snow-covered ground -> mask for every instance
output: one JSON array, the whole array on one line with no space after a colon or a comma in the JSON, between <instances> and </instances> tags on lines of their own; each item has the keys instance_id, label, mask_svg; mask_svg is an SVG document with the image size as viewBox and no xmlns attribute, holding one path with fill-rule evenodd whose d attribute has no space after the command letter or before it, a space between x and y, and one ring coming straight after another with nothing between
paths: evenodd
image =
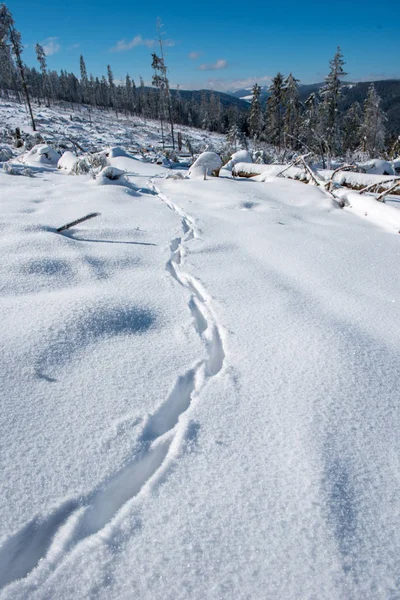
<instances>
[{"instance_id":1,"label":"snow-covered ground","mask_svg":"<svg viewBox=\"0 0 400 600\"><path fill-rule=\"evenodd\" d=\"M400 362L399 235L334 204L320 189L287 179L259 181L226 178L168 179L169 169L124 156L109 159L112 167L125 171L123 186L41 165L32 168L34 177L16 176L0 170L0 290L2 364L0 430L2 486L0 532L0 599L7 599L244 599L394 599L400 596L400 410L398 388ZM60 234L55 230L62 225L94 211L102 214Z\"/></svg>"},{"instance_id":2,"label":"snow-covered ground","mask_svg":"<svg viewBox=\"0 0 400 600\"><path fill-rule=\"evenodd\" d=\"M66 103L60 106L54 106L50 108L34 106L34 113L38 131L42 135L46 142L60 143L64 144L69 148L74 147L75 143L86 151L99 151L108 146L123 146L127 149L161 147L161 137L160 122L136 117L127 117L122 114L116 115L114 111L95 109L90 112L86 106L74 105L70 106ZM28 120L24 106L18 103L0 101L0 146L5 133L13 134L16 127L22 127L25 132L33 133ZM226 142L225 136L219 134L178 125L175 125L175 135L181 131L185 151L188 138L196 152L199 149L203 150L206 146L220 150ZM170 140L167 135L166 141L170 144Z\"/></svg>"}]
</instances>

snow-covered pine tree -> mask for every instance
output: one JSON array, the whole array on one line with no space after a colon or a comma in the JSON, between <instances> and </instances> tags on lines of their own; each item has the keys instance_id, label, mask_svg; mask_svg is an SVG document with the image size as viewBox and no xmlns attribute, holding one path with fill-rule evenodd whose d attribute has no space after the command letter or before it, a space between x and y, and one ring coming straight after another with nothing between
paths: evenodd
<instances>
[{"instance_id":1,"label":"snow-covered pine tree","mask_svg":"<svg viewBox=\"0 0 400 600\"><path fill-rule=\"evenodd\" d=\"M342 78L347 75L343 68L345 62L339 46L333 58L330 62L330 71L328 75L325 79L325 85L321 88L320 93L322 100L320 107L320 114L319 133L325 140L331 156L340 153L341 149L342 133L340 127L340 122L339 103L341 96L342 82Z\"/></svg>"},{"instance_id":2,"label":"snow-covered pine tree","mask_svg":"<svg viewBox=\"0 0 400 600\"><path fill-rule=\"evenodd\" d=\"M281 149L283 141L283 127L284 105L284 88L283 75L279 72L273 79L272 83L269 89L270 95L267 102L266 117L266 138L268 142Z\"/></svg>"},{"instance_id":3,"label":"snow-covered pine tree","mask_svg":"<svg viewBox=\"0 0 400 600\"><path fill-rule=\"evenodd\" d=\"M300 125L300 111L301 107L299 99L298 88L298 80L293 77L291 72L285 81L284 88L284 105L285 109L283 126L284 142L285 147L296 149L300 146L298 141Z\"/></svg>"},{"instance_id":4,"label":"snow-covered pine tree","mask_svg":"<svg viewBox=\"0 0 400 600\"><path fill-rule=\"evenodd\" d=\"M342 127L343 133L343 152L352 152L359 148L361 139L362 108L358 102L354 102L347 111L343 119L343 123Z\"/></svg>"},{"instance_id":5,"label":"snow-covered pine tree","mask_svg":"<svg viewBox=\"0 0 400 600\"><path fill-rule=\"evenodd\" d=\"M385 148L385 125L386 117L381 108L381 99L377 92L373 83L371 84L368 91L367 97L364 103L364 107L362 127L361 126L362 132L363 148L372 158L382 154Z\"/></svg>"},{"instance_id":6,"label":"snow-covered pine tree","mask_svg":"<svg viewBox=\"0 0 400 600\"><path fill-rule=\"evenodd\" d=\"M0 44L9 45L14 56L17 68L26 100L31 120L33 131L36 131L36 125L33 115L28 87L26 81L24 70L24 67L21 56L23 49L20 32L17 31L15 27L13 17L5 4L0 4Z\"/></svg>"},{"instance_id":7,"label":"snow-covered pine tree","mask_svg":"<svg viewBox=\"0 0 400 600\"><path fill-rule=\"evenodd\" d=\"M318 126L319 114L319 101L315 92L312 92L306 100L304 104L304 108L301 119L299 137L305 148L309 151L319 152L320 148L320 144L316 134L316 130Z\"/></svg>"},{"instance_id":8,"label":"snow-covered pine tree","mask_svg":"<svg viewBox=\"0 0 400 600\"><path fill-rule=\"evenodd\" d=\"M47 100L47 106L50 107L50 95L49 84L47 74L47 66L46 55L42 46L38 42L35 47L36 54L42 75L42 90L43 98Z\"/></svg>"},{"instance_id":9,"label":"snow-covered pine tree","mask_svg":"<svg viewBox=\"0 0 400 600\"><path fill-rule=\"evenodd\" d=\"M263 117L261 107L261 102L260 98L261 94L261 90L260 86L256 82L252 89L252 98L249 116L249 128L251 137L256 141L260 139L263 128Z\"/></svg>"},{"instance_id":10,"label":"snow-covered pine tree","mask_svg":"<svg viewBox=\"0 0 400 600\"><path fill-rule=\"evenodd\" d=\"M80 55L80 68L82 95L82 99L84 103L89 101L89 89L88 91L89 83L86 67L83 55Z\"/></svg>"}]
</instances>

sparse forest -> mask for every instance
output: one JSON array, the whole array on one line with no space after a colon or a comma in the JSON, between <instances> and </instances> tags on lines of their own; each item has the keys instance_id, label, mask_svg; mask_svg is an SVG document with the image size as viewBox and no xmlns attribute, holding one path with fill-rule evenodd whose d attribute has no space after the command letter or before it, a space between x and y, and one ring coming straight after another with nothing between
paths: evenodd
<instances>
[{"instance_id":1,"label":"sparse forest","mask_svg":"<svg viewBox=\"0 0 400 600\"><path fill-rule=\"evenodd\" d=\"M23 46L10 12L3 3L0 9L0 96L6 100L13 99L26 103L34 129L35 125L32 104L49 106L58 102L87 106L89 110L96 108L114 111L117 118L120 114L160 120L163 145L165 132L174 147L173 124L186 125L214 132L225 133L234 146L246 147L250 138L258 151L271 154L271 146L282 160L292 153L311 152L327 165L333 157L342 156L348 159L373 157L392 158L398 154L400 143L397 135L387 135L386 118L380 97L374 85L370 85L365 102L361 105L356 100L343 110L343 79L346 75L343 56L339 47L330 63L330 68L323 87L302 102L299 98L299 82L291 72L287 77L279 73L273 78L267 102L262 102L258 83L253 86L251 104L248 109L240 105L222 103L218 93L204 91L194 94L170 88L163 48L162 31L158 24L160 55L152 53L153 87L146 86L141 76L136 79L128 73L124 82L116 82L110 65L106 66L106 76L94 76L88 71L84 57L80 55L79 76L63 70L59 73L48 69L46 55L42 46L36 43L37 67L28 67L22 60Z\"/></svg>"}]
</instances>

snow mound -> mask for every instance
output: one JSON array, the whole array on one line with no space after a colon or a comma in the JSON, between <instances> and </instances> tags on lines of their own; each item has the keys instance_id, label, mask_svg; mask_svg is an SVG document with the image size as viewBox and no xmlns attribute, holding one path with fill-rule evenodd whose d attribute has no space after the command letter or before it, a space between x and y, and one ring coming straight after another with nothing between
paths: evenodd
<instances>
[{"instance_id":1,"label":"snow mound","mask_svg":"<svg viewBox=\"0 0 400 600\"><path fill-rule=\"evenodd\" d=\"M139 188L125 178L126 171L117 168L112 166L106 166L98 173L93 183L97 185L114 185L123 186L128 188L134 192L138 192Z\"/></svg>"},{"instance_id":2,"label":"snow mound","mask_svg":"<svg viewBox=\"0 0 400 600\"><path fill-rule=\"evenodd\" d=\"M400 172L400 156L392 161L392 164L393 168L398 175Z\"/></svg>"},{"instance_id":3,"label":"snow mound","mask_svg":"<svg viewBox=\"0 0 400 600\"><path fill-rule=\"evenodd\" d=\"M60 158L60 154L54 150L54 148L44 144L35 145L22 159L22 162L29 165L39 165L56 166Z\"/></svg>"},{"instance_id":4,"label":"snow mound","mask_svg":"<svg viewBox=\"0 0 400 600\"><path fill-rule=\"evenodd\" d=\"M400 233L400 211L396 208L385 203L376 201L376 199L370 196L362 195L353 191L349 192L347 191L342 196L346 207L360 217L366 218L380 227L393 233Z\"/></svg>"},{"instance_id":5,"label":"snow mound","mask_svg":"<svg viewBox=\"0 0 400 600\"><path fill-rule=\"evenodd\" d=\"M57 164L57 168L71 172L74 168L79 159L78 158L75 154L70 151L65 151L59 160Z\"/></svg>"},{"instance_id":6,"label":"snow mound","mask_svg":"<svg viewBox=\"0 0 400 600\"><path fill-rule=\"evenodd\" d=\"M205 174L210 175L215 174L217 177L222 165L222 161L220 157L217 153L213 152L205 152L200 154L189 170L188 175L191 178L203 178Z\"/></svg>"},{"instance_id":7,"label":"snow mound","mask_svg":"<svg viewBox=\"0 0 400 600\"><path fill-rule=\"evenodd\" d=\"M358 166L363 169L369 174L384 175L394 175L396 174L394 170L393 166L390 162L380 159L373 159L364 163L359 163Z\"/></svg>"},{"instance_id":8,"label":"snow mound","mask_svg":"<svg viewBox=\"0 0 400 600\"><path fill-rule=\"evenodd\" d=\"M233 166L237 164L238 163L253 163L252 157L250 153L246 150L240 150L240 151L233 153L231 159L224 165L223 169L227 170L232 171Z\"/></svg>"},{"instance_id":9,"label":"snow mound","mask_svg":"<svg viewBox=\"0 0 400 600\"><path fill-rule=\"evenodd\" d=\"M105 154L108 158L127 157L131 157L124 149L118 146L114 146L116 147L112 147L108 148L105 152Z\"/></svg>"}]
</instances>

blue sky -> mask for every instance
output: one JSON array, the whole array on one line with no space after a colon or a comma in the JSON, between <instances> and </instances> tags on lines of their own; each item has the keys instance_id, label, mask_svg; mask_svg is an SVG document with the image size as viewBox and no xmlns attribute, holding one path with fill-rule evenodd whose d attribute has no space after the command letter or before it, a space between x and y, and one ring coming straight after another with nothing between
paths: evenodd
<instances>
[{"instance_id":1,"label":"blue sky","mask_svg":"<svg viewBox=\"0 0 400 600\"><path fill-rule=\"evenodd\" d=\"M350 81L400 77L400 38L394 4L384 1L377 3L366 0L303 3L296 0L278 1L234 2L205 0L200 2L173 0L169 3L157 0L139 2L130 0L71 0L67 2L50 0L12 0L6 3L12 13L25 45L24 58L29 66L35 65L34 43L43 43L47 51L49 68L59 70L63 68L79 75L79 56L83 53L88 71L97 77L106 73L106 65L110 64L117 80L124 78L127 72L138 82L140 74L147 83L151 80L150 53L159 49L154 45L157 16L162 19L168 45L166 49L171 85L179 84L182 89L214 88L222 91L251 85L255 82L266 84L279 70L286 75L291 72L305 84L323 80L337 45L342 46Z\"/></svg>"}]
</instances>

